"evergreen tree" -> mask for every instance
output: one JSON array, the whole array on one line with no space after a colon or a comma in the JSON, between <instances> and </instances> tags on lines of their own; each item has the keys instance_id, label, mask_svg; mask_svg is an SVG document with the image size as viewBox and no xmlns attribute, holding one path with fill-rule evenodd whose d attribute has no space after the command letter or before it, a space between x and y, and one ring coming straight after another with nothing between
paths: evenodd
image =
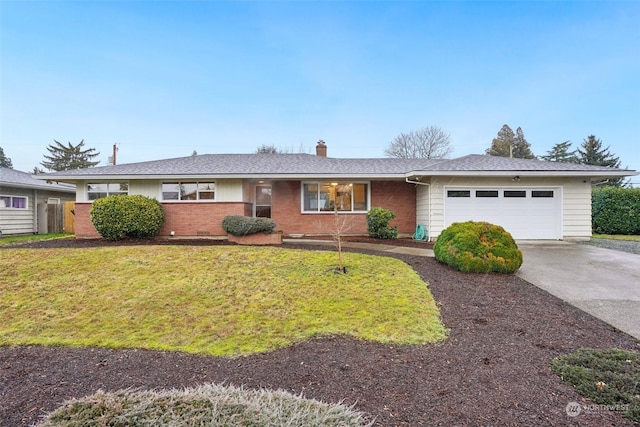
<instances>
[{"instance_id":1,"label":"evergreen tree","mask_svg":"<svg viewBox=\"0 0 640 427\"><path fill-rule=\"evenodd\" d=\"M90 161L101 153L95 152L94 148L83 149L84 145L84 140L75 146L68 141L68 145L64 145L54 139L55 145L49 145L47 149L51 155L44 155L45 161L41 162L41 165L50 171L62 171L76 169L88 168L97 165L100 161Z\"/></svg>"},{"instance_id":2,"label":"evergreen tree","mask_svg":"<svg viewBox=\"0 0 640 427\"><path fill-rule=\"evenodd\" d=\"M544 160L567 163L578 163L578 158L576 154L576 150L570 151L571 145L571 141L566 141L564 142L555 144L547 153L547 154L540 157Z\"/></svg>"},{"instance_id":3,"label":"evergreen tree","mask_svg":"<svg viewBox=\"0 0 640 427\"><path fill-rule=\"evenodd\" d=\"M0 147L0 167L13 168L13 167L11 159L6 156L2 147Z\"/></svg>"},{"instance_id":4,"label":"evergreen tree","mask_svg":"<svg viewBox=\"0 0 640 427\"><path fill-rule=\"evenodd\" d=\"M537 157L532 153L530 146L525 137L521 127L518 127L515 134L509 126L505 124L500 130L497 135L492 141L491 147L485 151L486 154L494 156L519 158L534 159Z\"/></svg>"},{"instance_id":5,"label":"evergreen tree","mask_svg":"<svg viewBox=\"0 0 640 427\"><path fill-rule=\"evenodd\" d=\"M579 163L583 164L615 168L619 168L621 163L619 158L610 152L610 147L603 148L601 140L597 138L593 135L589 135L577 150ZM624 186L624 181L623 177L618 179L610 179L608 181L603 181L593 184L598 185L605 183L608 185L617 186Z\"/></svg>"}]
</instances>

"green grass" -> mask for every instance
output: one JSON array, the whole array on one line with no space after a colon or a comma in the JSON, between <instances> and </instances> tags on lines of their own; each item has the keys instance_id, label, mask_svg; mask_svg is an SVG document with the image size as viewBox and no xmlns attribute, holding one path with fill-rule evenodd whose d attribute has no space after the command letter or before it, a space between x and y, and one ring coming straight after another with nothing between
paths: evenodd
<instances>
[{"instance_id":1,"label":"green grass","mask_svg":"<svg viewBox=\"0 0 640 427\"><path fill-rule=\"evenodd\" d=\"M551 368L564 382L571 385L580 394L590 399L597 404L621 408L626 417L636 422L640 422L640 353L618 349L599 350L583 348L569 354L558 357L552 361Z\"/></svg>"},{"instance_id":2,"label":"green grass","mask_svg":"<svg viewBox=\"0 0 640 427\"><path fill-rule=\"evenodd\" d=\"M19 243L40 240L51 240L55 239L72 237L74 234L64 233L50 233L48 234L34 234L30 235L10 236L4 236L0 237L0 246L15 243Z\"/></svg>"},{"instance_id":3,"label":"green grass","mask_svg":"<svg viewBox=\"0 0 640 427\"><path fill-rule=\"evenodd\" d=\"M97 346L116 348L143 348L220 355L235 355L267 351L314 337L344 335L385 343L425 344L445 339L446 330L439 319L439 312L426 285L408 265L396 259L352 253L344 254L348 275L333 273L338 254L330 251L303 251L275 248L212 246L123 246L85 249L0 249L0 313L0 345L37 344L42 345Z\"/></svg>"},{"instance_id":4,"label":"green grass","mask_svg":"<svg viewBox=\"0 0 640 427\"><path fill-rule=\"evenodd\" d=\"M597 234L593 234L592 237L595 238L605 239L622 240L636 241L640 241L640 235L619 235Z\"/></svg>"},{"instance_id":5,"label":"green grass","mask_svg":"<svg viewBox=\"0 0 640 427\"><path fill-rule=\"evenodd\" d=\"M255 426L273 427L286 426L325 427L341 426L348 427L358 427L371 426L371 422L366 421L363 414L341 404L329 404L293 395L284 391L254 390L209 384L183 390L139 391L123 390L113 393L107 393L100 391L93 395L80 399L73 399L67 402L40 422L36 427L118 426L140 427L144 426L169 427L204 426L234 427Z\"/></svg>"}]
</instances>

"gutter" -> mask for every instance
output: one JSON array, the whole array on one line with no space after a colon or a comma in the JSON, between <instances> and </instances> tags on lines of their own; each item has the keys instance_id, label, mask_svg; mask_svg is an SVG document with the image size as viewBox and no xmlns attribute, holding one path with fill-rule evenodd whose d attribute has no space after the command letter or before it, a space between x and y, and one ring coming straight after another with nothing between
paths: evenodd
<instances>
[{"instance_id":1,"label":"gutter","mask_svg":"<svg viewBox=\"0 0 640 427\"><path fill-rule=\"evenodd\" d=\"M428 241L431 242L432 237L431 222L431 210L432 212L431 205L432 207L431 198L431 194L430 183L425 183L418 181L410 181L409 177L405 177L405 182L412 184L419 185L427 186L428 194L427 198L428 200L427 224Z\"/></svg>"}]
</instances>

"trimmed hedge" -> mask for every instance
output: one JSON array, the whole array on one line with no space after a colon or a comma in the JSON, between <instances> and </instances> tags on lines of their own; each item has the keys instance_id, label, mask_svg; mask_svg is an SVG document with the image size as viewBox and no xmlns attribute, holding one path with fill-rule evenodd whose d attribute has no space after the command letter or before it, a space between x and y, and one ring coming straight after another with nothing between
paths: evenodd
<instances>
[{"instance_id":1,"label":"trimmed hedge","mask_svg":"<svg viewBox=\"0 0 640 427\"><path fill-rule=\"evenodd\" d=\"M592 189L592 228L594 233L603 234L640 235L640 188L601 187Z\"/></svg>"},{"instance_id":2,"label":"trimmed hedge","mask_svg":"<svg viewBox=\"0 0 640 427\"><path fill-rule=\"evenodd\" d=\"M117 195L98 199L93 202L90 212L91 221L100 235L107 240L121 240L127 238L150 238L158 232L164 220L164 212L161 205L157 200L140 195Z\"/></svg>"},{"instance_id":3,"label":"trimmed hedge","mask_svg":"<svg viewBox=\"0 0 640 427\"><path fill-rule=\"evenodd\" d=\"M391 210L378 207L372 207L366 216L368 228L369 237L381 239L396 239L398 236L398 226L390 227L389 222L397 217Z\"/></svg>"},{"instance_id":4,"label":"trimmed hedge","mask_svg":"<svg viewBox=\"0 0 640 427\"><path fill-rule=\"evenodd\" d=\"M523 260L522 254L510 233L506 232L502 227L485 222L477 222L469 221L462 223L454 223L443 231L438 238L434 246L435 257L439 261L464 272L487 273L485 272L514 273L519 269Z\"/></svg>"},{"instance_id":5,"label":"trimmed hedge","mask_svg":"<svg viewBox=\"0 0 640 427\"><path fill-rule=\"evenodd\" d=\"M243 236L261 232L270 233L275 229L276 224L271 218L259 218L236 215L231 216L226 216L222 222L222 228L229 234L236 236Z\"/></svg>"}]
</instances>

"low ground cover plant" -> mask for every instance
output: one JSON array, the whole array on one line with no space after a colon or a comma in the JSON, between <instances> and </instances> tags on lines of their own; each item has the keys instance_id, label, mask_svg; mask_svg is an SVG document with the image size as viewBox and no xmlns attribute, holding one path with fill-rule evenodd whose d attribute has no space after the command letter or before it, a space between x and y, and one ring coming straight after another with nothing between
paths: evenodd
<instances>
[{"instance_id":1,"label":"low ground cover plant","mask_svg":"<svg viewBox=\"0 0 640 427\"><path fill-rule=\"evenodd\" d=\"M93 395L80 399L74 399L67 402L40 422L36 427L114 426L143 426L166 427L208 426L229 427L259 426L270 427L291 426L332 427L336 426L353 427L371 426L372 422L365 419L364 415L350 407L340 404L330 404L293 395L284 391L255 390L212 384L208 384L182 390L141 391L123 390L112 393L107 393L100 391Z\"/></svg>"},{"instance_id":2,"label":"low ground cover plant","mask_svg":"<svg viewBox=\"0 0 640 427\"><path fill-rule=\"evenodd\" d=\"M366 216L368 228L369 237L381 239L396 239L398 236L398 227L389 225L390 222L397 217L393 211L379 207L372 207Z\"/></svg>"},{"instance_id":3,"label":"low ground cover plant","mask_svg":"<svg viewBox=\"0 0 640 427\"><path fill-rule=\"evenodd\" d=\"M438 309L426 285L409 265L395 259L354 253L345 254L344 261L349 271L348 275L334 275L335 255L332 251L305 251L278 248L221 246L163 246L145 245L74 249L2 249L0 260L0 310L3 314L0 324L0 345L62 345L173 350L216 355L235 355L263 352L318 336L346 335L384 343L425 344L445 339L446 330L440 321Z\"/></svg>"},{"instance_id":4,"label":"low ground cover plant","mask_svg":"<svg viewBox=\"0 0 640 427\"><path fill-rule=\"evenodd\" d=\"M98 233L106 240L120 240L128 238L151 238L160 230L164 220L164 212L160 203L154 199L139 195L117 195L98 199L93 201L90 213L91 220Z\"/></svg>"},{"instance_id":5,"label":"low ground cover plant","mask_svg":"<svg viewBox=\"0 0 640 427\"><path fill-rule=\"evenodd\" d=\"M596 403L619 410L628 418L636 422L640 422L640 353L619 349L611 349L601 350L582 348L572 353L558 357L552 361L551 368L564 382L574 387L577 392Z\"/></svg>"},{"instance_id":6,"label":"low ground cover plant","mask_svg":"<svg viewBox=\"0 0 640 427\"><path fill-rule=\"evenodd\" d=\"M236 215L231 215L224 218L222 222L222 227L225 232L234 236L243 236L261 232L266 233L271 233L275 228L276 224L271 218L251 217Z\"/></svg>"},{"instance_id":7,"label":"low ground cover plant","mask_svg":"<svg viewBox=\"0 0 640 427\"><path fill-rule=\"evenodd\" d=\"M485 273L489 272L506 273L514 273L519 269L523 261L522 254L512 236L502 227L485 222L468 221L461 223L454 223L442 231L434 246L434 253L437 260L464 272Z\"/></svg>"}]
</instances>

